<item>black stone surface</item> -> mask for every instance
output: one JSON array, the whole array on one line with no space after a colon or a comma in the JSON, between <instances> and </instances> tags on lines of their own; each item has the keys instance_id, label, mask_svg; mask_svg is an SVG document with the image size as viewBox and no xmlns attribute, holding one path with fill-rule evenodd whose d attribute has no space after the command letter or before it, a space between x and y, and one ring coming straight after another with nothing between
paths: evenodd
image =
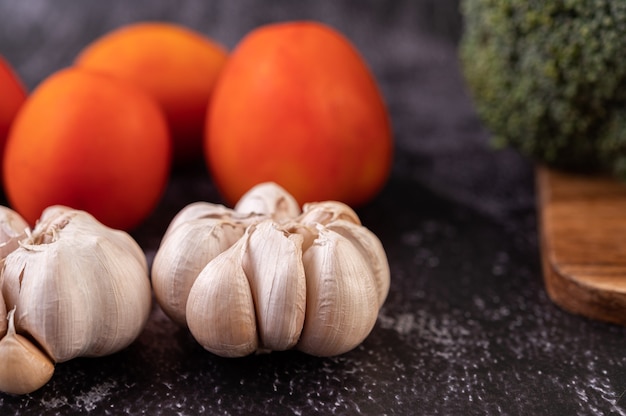
<instances>
[{"instance_id":1,"label":"black stone surface","mask_svg":"<svg viewBox=\"0 0 626 416\"><path fill-rule=\"evenodd\" d=\"M70 64L76 53L90 40L121 24L141 20L176 21L207 34L231 49L248 30L267 22L307 18L323 21L345 33L358 47L378 79L393 120L397 152L392 178L381 194L359 212L365 225L378 234L387 250L392 273L390 293L371 335L357 349L336 358L315 358L296 352L275 353L238 359L221 359L201 349L187 332L173 325L156 306L144 334L128 349L108 357L78 359L58 365L53 379L39 391L19 398L0 394L0 415L144 414L151 415L239 414L306 415L316 414L417 415L626 415L626 329L567 314L551 303L544 292L538 247L533 165L513 151L492 149L465 90L455 54L462 23L455 0L360 1L174 1L159 0L87 2L64 0L0 0L0 53L11 62L31 89L52 72ZM133 233L151 260L168 221L185 204L198 200L220 201L203 165L175 172L164 199L152 217Z\"/></svg>"}]
</instances>

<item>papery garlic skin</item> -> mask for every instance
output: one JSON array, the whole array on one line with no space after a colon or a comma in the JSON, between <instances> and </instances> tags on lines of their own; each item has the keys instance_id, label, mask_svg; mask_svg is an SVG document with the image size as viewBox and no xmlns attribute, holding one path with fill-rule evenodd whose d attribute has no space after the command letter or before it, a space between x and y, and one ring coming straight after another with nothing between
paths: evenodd
<instances>
[{"instance_id":1,"label":"papery garlic skin","mask_svg":"<svg viewBox=\"0 0 626 416\"><path fill-rule=\"evenodd\" d=\"M30 233L30 229L28 223L16 212L9 208L4 206L0 206L0 260L4 261L6 256L19 247L20 241L26 238ZM9 319L8 318L8 312L5 300L0 292L0 340L7 332ZM1 286L2 278L0 274L0 288Z\"/></svg>"},{"instance_id":2,"label":"papery garlic skin","mask_svg":"<svg viewBox=\"0 0 626 416\"><path fill-rule=\"evenodd\" d=\"M29 227L28 223L18 214L14 211L4 206L0 206L0 259L4 259L7 255L18 247L20 240L26 238Z\"/></svg>"},{"instance_id":3,"label":"papery garlic skin","mask_svg":"<svg viewBox=\"0 0 626 416\"><path fill-rule=\"evenodd\" d=\"M379 309L383 304L388 294L390 283L390 270L385 251L382 244L376 235L366 228L362 226L357 225L350 221L340 219L332 222L326 225L326 229L333 231L348 239L364 258L368 260L367 263L371 270L377 290L378 305Z\"/></svg>"},{"instance_id":4,"label":"papery garlic skin","mask_svg":"<svg viewBox=\"0 0 626 416\"><path fill-rule=\"evenodd\" d=\"M151 308L151 292L146 259L140 247L127 233L104 226L88 213L61 207L53 207L46 210L29 237L14 251L5 258L0 287L8 308L16 307L15 324L17 331L31 335L55 362L62 362L80 356L102 356L121 350L135 340L146 324Z\"/></svg>"},{"instance_id":5,"label":"papery garlic skin","mask_svg":"<svg viewBox=\"0 0 626 416\"><path fill-rule=\"evenodd\" d=\"M170 233L180 225L190 221L202 219L207 220L213 220L217 222L221 220L240 224L245 224L247 219L248 215L241 215L235 211L222 205L205 202L194 202L186 206L177 213L171 221L166 230L162 239L162 241L166 240Z\"/></svg>"},{"instance_id":6,"label":"papery garlic skin","mask_svg":"<svg viewBox=\"0 0 626 416\"><path fill-rule=\"evenodd\" d=\"M344 203L336 201L324 201L322 202L308 203L304 205L302 214L297 218L296 222L306 225L311 225L315 226L317 224L325 225L338 220L345 220L353 223L357 225L361 225L361 221L355 211L350 207Z\"/></svg>"}]
</instances>

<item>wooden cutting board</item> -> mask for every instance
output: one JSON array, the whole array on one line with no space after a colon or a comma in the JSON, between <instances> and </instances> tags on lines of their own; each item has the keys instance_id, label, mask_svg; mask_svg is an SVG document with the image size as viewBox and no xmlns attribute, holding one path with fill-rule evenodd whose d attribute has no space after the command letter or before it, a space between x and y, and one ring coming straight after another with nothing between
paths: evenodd
<instances>
[{"instance_id":1,"label":"wooden cutting board","mask_svg":"<svg viewBox=\"0 0 626 416\"><path fill-rule=\"evenodd\" d=\"M543 167L537 167L537 187L541 252L545 285L549 296L558 305L569 312L600 320L626 325L626 184L611 178L564 173Z\"/></svg>"}]
</instances>

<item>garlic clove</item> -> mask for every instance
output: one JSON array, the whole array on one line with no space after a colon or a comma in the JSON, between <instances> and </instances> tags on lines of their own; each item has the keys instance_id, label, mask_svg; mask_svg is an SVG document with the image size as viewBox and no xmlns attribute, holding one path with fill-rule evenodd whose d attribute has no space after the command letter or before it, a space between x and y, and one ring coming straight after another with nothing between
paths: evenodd
<instances>
[{"instance_id":1,"label":"garlic clove","mask_svg":"<svg viewBox=\"0 0 626 416\"><path fill-rule=\"evenodd\" d=\"M340 219L329 223L326 228L342 235L352 243L366 260L372 272L376 284L378 299L378 308L382 306L388 294L390 283L390 269L384 248L378 237L372 232L364 226L355 225L353 222Z\"/></svg>"},{"instance_id":2,"label":"garlic clove","mask_svg":"<svg viewBox=\"0 0 626 416\"><path fill-rule=\"evenodd\" d=\"M110 354L128 346L139 334L147 322L152 300L146 260L140 247L127 233L106 227L88 213L61 207L55 207L45 211L29 238L23 241L20 247L6 257L2 274L2 294L9 308L19 305L15 317L15 324L18 331L30 334L55 362L62 362L78 356L98 356Z\"/></svg>"},{"instance_id":3,"label":"garlic clove","mask_svg":"<svg viewBox=\"0 0 626 416\"><path fill-rule=\"evenodd\" d=\"M296 348L311 355L322 356L331 356L344 353L356 347L369 335L376 321L378 313L378 295L374 278L366 260L352 243L340 234L319 225L319 234L313 245L303 253L303 259L307 285L306 316L300 340Z\"/></svg>"},{"instance_id":4,"label":"garlic clove","mask_svg":"<svg viewBox=\"0 0 626 416\"><path fill-rule=\"evenodd\" d=\"M189 292L200 271L219 254L234 244L245 233L242 225L220 219L206 218L184 221L171 231L167 238L162 241L153 261L151 277L156 300L167 315L180 325L186 326L186 306Z\"/></svg>"},{"instance_id":5,"label":"garlic clove","mask_svg":"<svg viewBox=\"0 0 626 416\"><path fill-rule=\"evenodd\" d=\"M243 269L249 281L255 306L257 326L262 349L277 351L290 349L297 343L302 329L306 308L306 283L302 258L302 245L303 239L301 235L287 233L271 220L266 220L254 226L250 226L247 231L247 244L243 260Z\"/></svg>"},{"instance_id":6,"label":"garlic clove","mask_svg":"<svg viewBox=\"0 0 626 416\"><path fill-rule=\"evenodd\" d=\"M220 204L215 204L207 202L195 202L186 206L177 213L171 221L162 238L163 242L174 229L183 223L199 219L229 220L233 216L234 211Z\"/></svg>"},{"instance_id":7,"label":"garlic clove","mask_svg":"<svg viewBox=\"0 0 626 416\"><path fill-rule=\"evenodd\" d=\"M321 202L307 203L303 205L303 213L298 219L299 222L306 225L311 225L320 224L325 225L331 222L341 219L346 220L358 225L361 225L361 221L355 211L349 206L344 203L337 201L325 201Z\"/></svg>"},{"instance_id":8,"label":"garlic clove","mask_svg":"<svg viewBox=\"0 0 626 416\"><path fill-rule=\"evenodd\" d=\"M253 214L270 216L276 221L281 222L298 216L301 212L300 207L294 197L283 188L275 183L271 182L267 182L256 185L252 188L241 197L234 208L236 212L243 214Z\"/></svg>"},{"instance_id":9,"label":"garlic clove","mask_svg":"<svg viewBox=\"0 0 626 416\"><path fill-rule=\"evenodd\" d=\"M196 341L210 352L225 357L240 357L248 355L257 350L258 342L255 312L253 298L247 278L241 265L243 253L245 249L245 239L241 238L238 242L209 262L200 273L190 290L186 308L186 318L189 329Z\"/></svg>"},{"instance_id":10,"label":"garlic clove","mask_svg":"<svg viewBox=\"0 0 626 416\"><path fill-rule=\"evenodd\" d=\"M29 230L28 224L21 216L11 209L4 206L0 206L0 259L4 258L19 246L19 241L27 237Z\"/></svg>"},{"instance_id":11,"label":"garlic clove","mask_svg":"<svg viewBox=\"0 0 626 416\"><path fill-rule=\"evenodd\" d=\"M0 385L0 391L11 394L20 395L30 393L38 389L47 383L52 377L54 370L54 365L50 359L25 337L16 333L14 322L14 309L8 313L8 332L0 341Z\"/></svg>"}]
</instances>

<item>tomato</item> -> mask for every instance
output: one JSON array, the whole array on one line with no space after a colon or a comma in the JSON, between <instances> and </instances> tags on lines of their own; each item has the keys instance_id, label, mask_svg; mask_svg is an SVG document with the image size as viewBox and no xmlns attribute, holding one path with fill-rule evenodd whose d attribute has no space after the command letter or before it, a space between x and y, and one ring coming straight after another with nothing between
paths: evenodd
<instances>
[{"instance_id":1,"label":"tomato","mask_svg":"<svg viewBox=\"0 0 626 416\"><path fill-rule=\"evenodd\" d=\"M120 27L98 38L85 47L76 58L75 64L79 67L112 75L134 83L156 99L165 112L172 137L174 149L174 159L179 166L202 159L203 133L206 109L217 77L227 58L227 51L211 39L197 32L177 24L160 22L139 22Z\"/></svg>"},{"instance_id":2,"label":"tomato","mask_svg":"<svg viewBox=\"0 0 626 416\"><path fill-rule=\"evenodd\" d=\"M10 205L33 225L45 207L60 204L87 211L108 226L120 229L131 229L143 221L156 206L167 184L171 162L171 144L165 117L161 109L151 97L133 85L112 77L69 67L51 75L34 90L17 114L6 145L3 170L5 189Z\"/></svg>"},{"instance_id":3,"label":"tomato","mask_svg":"<svg viewBox=\"0 0 626 416\"><path fill-rule=\"evenodd\" d=\"M298 21L262 26L248 34L233 50L217 81L207 115L205 135L205 158L214 182L228 203L234 204L244 192L260 182L273 181L282 186L301 203L324 200L337 200L355 206L369 202L387 182L392 163L393 143L390 118L374 77L354 46L339 32L318 22Z\"/></svg>"},{"instance_id":4,"label":"tomato","mask_svg":"<svg viewBox=\"0 0 626 416\"><path fill-rule=\"evenodd\" d=\"M11 124L19 109L26 99L27 95L26 90L21 81L8 62L0 55L0 164L4 152L4 148Z\"/></svg>"}]
</instances>

